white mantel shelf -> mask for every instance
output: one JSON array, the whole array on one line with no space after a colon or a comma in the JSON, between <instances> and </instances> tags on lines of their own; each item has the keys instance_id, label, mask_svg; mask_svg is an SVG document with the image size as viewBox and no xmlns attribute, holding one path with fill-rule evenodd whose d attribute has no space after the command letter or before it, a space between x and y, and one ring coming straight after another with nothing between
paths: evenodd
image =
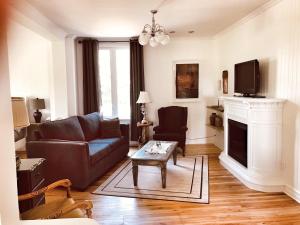
<instances>
[{"instance_id":1,"label":"white mantel shelf","mask_svg":"<svg viewBox=\"0 0 300 225\"><path fill-rule=\"evenodd\" d=\"M226 97L222 96L218 99L225 101L241 102L248 103L284 103L285 101L284 99L272 98L261 98L243 97Z\"/></svg>"},{"instance_id":2,"label":"white mantel shelf","mask_svg":"<svg viewBox=\"0 0 300 225\"><path fill-rule=\"evenodd\" d=\"M285 185L283 172L284 170L284 166L282 150L282 118L284 99L266 98L225 97L220 97L224 102L224 150L219 157L222 165L227 169L243 183L250 188L256 190L269 192L278 191L284 191ZM247 146L248 164L247 168L242 165L228 155L228 119L234 120L248 125Z\"/></svg>"}]
</instances>

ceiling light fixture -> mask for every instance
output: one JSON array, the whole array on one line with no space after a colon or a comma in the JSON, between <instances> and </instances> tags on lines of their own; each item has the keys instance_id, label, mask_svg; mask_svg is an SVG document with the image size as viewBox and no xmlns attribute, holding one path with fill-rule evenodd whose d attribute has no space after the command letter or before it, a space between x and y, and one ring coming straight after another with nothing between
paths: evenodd
<instances>
[{"instance_id":1,"label":"ceiling light fixture","mask_svg":"<svg viewBox=\"0 0 300 225\"><path fill-rule=\"evenodd\" d=\"M151 10L152 16L152 25L146 24L143 29L143 30L139 36L139 43L142 45L147 45L149 41L149 43L151 47L155 47L159 44L165 45L169 43L170 39L169 35L166 33L164 27L163 27L160 25L155 23L155 20L154 15L159 11L155 10Z\"/></svg>"}]
</instances>

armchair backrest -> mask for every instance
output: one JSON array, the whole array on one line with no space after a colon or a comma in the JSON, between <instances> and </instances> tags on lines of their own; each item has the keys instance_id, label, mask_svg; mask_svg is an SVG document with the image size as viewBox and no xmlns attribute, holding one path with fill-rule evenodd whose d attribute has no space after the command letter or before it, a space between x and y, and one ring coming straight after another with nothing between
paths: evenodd
<instances>
[{"instance_id":1,"label":"armchair backrest","mask_svg":"<svg viewBox=\"0 0 300 225\"><path fill-rule=\"evenodd\" d=\"M188 112L187 107L174 106L170 106L168 107L163 107L158 110L159 124L159 125L163 130L168 131L176 131L180 129L182 127L187 125L187 118Z\"/></svg>"}]
</instances>

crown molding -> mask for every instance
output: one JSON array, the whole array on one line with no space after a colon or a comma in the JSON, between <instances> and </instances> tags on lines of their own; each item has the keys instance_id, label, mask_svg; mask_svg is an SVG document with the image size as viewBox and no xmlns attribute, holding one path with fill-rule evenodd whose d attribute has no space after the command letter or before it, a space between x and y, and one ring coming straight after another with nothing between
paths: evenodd
<instances>
[{"instance_id":1,"label":"crown molding","mask_svg":"<svg viewBox=\"0 0 300 225\"><path fill-rule=\"evenodd\" d=\"M256 9L241 19L235 22L231 25L222 30L213 36L215 39L222 35L227 33L248 22L258 16L262 14L269 9L280 3L283 0L271 0Z\"/></svg>"},{"instance_id":2,"label":"crown molding","mask_svg":"<svg viewBox=\"0 0 300 225\"><path fill-rule=\"evenodd\" d=\"M38 11L38 10L28 3L26 2L22 2L22 4L18 4L16 2L12 1L10 4L10 20L17 22L21 24L31 30L52 41L57 41L65 38L67 34L67 32Z\"/></svg>"}]
</instances>

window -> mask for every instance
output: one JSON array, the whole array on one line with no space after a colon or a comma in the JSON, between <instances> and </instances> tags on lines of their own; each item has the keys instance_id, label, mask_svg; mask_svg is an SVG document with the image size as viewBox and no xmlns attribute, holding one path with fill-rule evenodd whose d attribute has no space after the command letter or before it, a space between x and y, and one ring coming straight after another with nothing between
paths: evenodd
<instances>
[{"instance_id":1,"label":"window","mask_svg":"<svg viewBox=\"0 0 300 225\"><path fill-rule=\"evenodd\" d=\"M130 59L129 50L129 44L113 43L115 44L105 45L101 44L99 48L99 63L100 79L101 95L102 105L101 110L105 118L109 118L118 117L122 120L130 120L130 70L129 63Z\"/></svg>"}]
</instances>

